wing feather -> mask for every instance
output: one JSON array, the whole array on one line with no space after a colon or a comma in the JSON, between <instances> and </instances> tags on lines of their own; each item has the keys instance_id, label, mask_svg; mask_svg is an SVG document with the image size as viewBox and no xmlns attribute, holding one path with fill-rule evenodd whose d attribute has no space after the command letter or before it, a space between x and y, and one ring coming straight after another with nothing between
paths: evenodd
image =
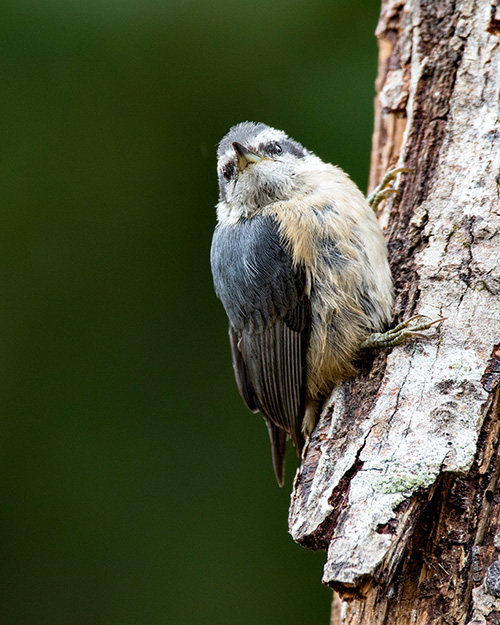
<instances>
[{"instance_id":1,"label":"wing feather","mask_svg":"<svg viewBox=\"0 0 500 625\"><path fill-rule=\"evenodd\" d=\"M239 340L236 332L233 327L229 323L229 335L232 359L233 368L238 389L247 407L254 413L260 411L261 407L255 394L248 376L242 354L238 346Z\"/></svg>"},{"instance_id":2,"label":"wing feather","mask_svg":"<svg viewBox=\"0 0 500 625\"><path fill-rule=\"evenodd\" d=\"M284 430L293 441L298 453L302 450L303 443L301 432L301 426L304 408L305 362L307 347L307 331L297 332L289 328L283 320L277 320L273 325L256 334L243 332L239 344L239 349L247 370L247 378L253 391L257 396L261 411L273 423Z\"/></svg>"}]
</instances>

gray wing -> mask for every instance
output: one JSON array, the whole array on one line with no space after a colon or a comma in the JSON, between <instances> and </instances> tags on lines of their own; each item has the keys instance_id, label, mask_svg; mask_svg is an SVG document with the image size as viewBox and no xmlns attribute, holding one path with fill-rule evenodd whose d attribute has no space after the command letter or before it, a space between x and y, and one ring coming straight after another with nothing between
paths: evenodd
<instances>
[{"instance_id":1,"label":"gray wing","mask_svg":"<svg viewBox=\"0 0 500 625\"><path fill-rule=\"evenodd\" d=\"M247 407L254 413L263 410L249 380L246 367L239 347L237 334L229 323L229 334L233 367L236 381L238 389ZM268 430L272 451L272 457L274 472L278 483L280 487L284 485L284 459L286 448L287 432L272 421L264 414L265 420Z\"/></svg>"},{"instance_id":2,"label":"gray wing","mask_svg":"<svg viewBox=\"0 0 500 625\"><path fill-rule=\"evenodd\" d=\"M304 268L295 266L280 239L276 223L270 217L255 217L232 226L217 227L212 245L212 266L216 291L223 303L230 321L229 332L234 371L238 389L248 408L254 412L260 410L266 419L273 450L273 463L278 483L283 483L283 460L287 436L291 438L298 452L302 451L303 441L301 430L304 408L306 360L310 312L310 304L305 292L306 276Z\"/></svg>"}]
</instances>

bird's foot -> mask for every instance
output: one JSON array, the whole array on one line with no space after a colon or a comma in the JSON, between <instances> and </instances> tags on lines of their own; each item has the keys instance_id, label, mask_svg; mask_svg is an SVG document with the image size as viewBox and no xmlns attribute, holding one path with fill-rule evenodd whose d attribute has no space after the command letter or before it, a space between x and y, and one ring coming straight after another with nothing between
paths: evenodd
<instances>
[{"instance_id":1,"label":"bird's foot","mask_svg":"<svg viewBox=\"0 0 500 625\"><path fill-rule=\"evenodd\" d=\"M361 349L367 349L398 346L413 337L429 338L421 332L428 329L432 326L445 320L445 318L440 318L430 321L421 321L420 323L412 324L417 319L424 319L425 317L421 315L417 315L405 321L388 331L383 333L372 333L361 345Z\"/></svg>"},{"instance_id":2,"label":"bird's foot","mask_svg":"<svg viewBox=\"0 0 500 625\"><path fill-rule=\"evenodd\" d=\"M411 173L410 169L402 167L391 170L387 172L378 186L367 196L367 200L373 211L375 211L382 200L386 199L390 193L394 193L400 195L399 191L393 187L393 183L399 173Z\"/></svg>"}]
</instances>

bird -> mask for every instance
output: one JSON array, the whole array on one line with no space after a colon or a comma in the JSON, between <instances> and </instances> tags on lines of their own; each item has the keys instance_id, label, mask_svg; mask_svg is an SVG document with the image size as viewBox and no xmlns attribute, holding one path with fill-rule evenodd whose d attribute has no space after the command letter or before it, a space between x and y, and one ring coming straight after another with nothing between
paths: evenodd
<instances>
[{"instance_id":1,"label":"bird","mask_svg":"<svg viewBox=\"0 0 500 625\"><path fill-rule=\"evenodd\" d=\"M396 345L436 322L411 324L415 317L384 333L392 318L394 292L386 245L381 228L372 207L379 203L389 183L401 169L389 173L368 200L342 169L321 159L285 133L263 123L243 122L232 127L219 143L217 154L219 200L216 208L217 222L213 235L210 258L216 296L221 300L229 321L229 340L235 379L240 394L249 411L262 413L269 433L274 471L279 486L284 485L284 459L287 441L291 440L299 456L316 423L322 404L334 385L356 374L355 361L362 349Z\"/></svg>"}]
</instances>

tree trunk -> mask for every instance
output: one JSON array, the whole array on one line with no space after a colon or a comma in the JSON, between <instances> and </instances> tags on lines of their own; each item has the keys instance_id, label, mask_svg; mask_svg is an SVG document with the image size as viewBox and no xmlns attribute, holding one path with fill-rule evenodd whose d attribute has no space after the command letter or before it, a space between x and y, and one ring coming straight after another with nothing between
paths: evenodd
<instances>
[{"instance_id":1,"label":"tree trunk","mask_svg":"<svg viewBox=\"0 0 500 625\"><path fill-rule=\"evenodd\" d=\"M335 590L331 622L336 625L479 624L500 625L500 494L496 488L500 472L500 127L500 0L384 0L377 35L381 44L370 187L374 186L390 167L408 167L412 173L399 175L399 196L391 196L379 218L385 229L397 295L394 319L398 321L418 314L447 318L429 339L418 339L391 350L380 350L359 364L359 376L333 390L308 446L294 484L289 522L293 539L307 547L329 551L322 581Z\"/></svg>"}]
</instances>

